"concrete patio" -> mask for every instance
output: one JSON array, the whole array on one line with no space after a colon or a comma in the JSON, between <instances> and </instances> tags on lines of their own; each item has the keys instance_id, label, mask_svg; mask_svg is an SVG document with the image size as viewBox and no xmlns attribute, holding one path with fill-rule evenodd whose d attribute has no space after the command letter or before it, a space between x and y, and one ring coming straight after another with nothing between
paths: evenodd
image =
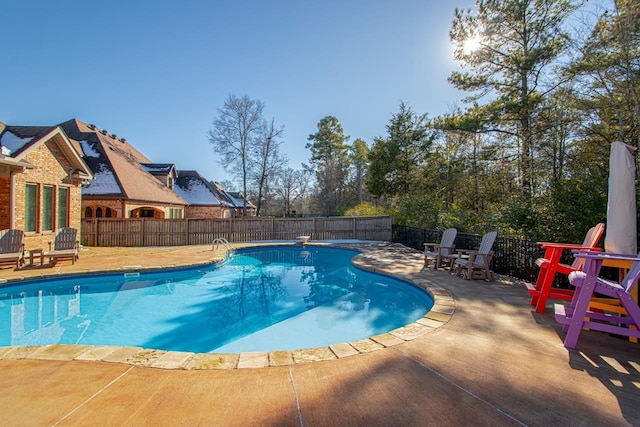
<instances>
[{"instance_id":1,"label":"concrete patio","mask_svg":"<svg viewBox=\"0 0 640 427\"><path fill-rule=\"evenodd\" d=\"M369 251L357 261L363 267L418 280L443 290L451 297L451 313L439 327L427 327L419 336L398 344L359 351L352 355L331 355L330 360L241 369L177 369L162 369L146 364L108 362L108 356L100 360L78 360L73 346L28 349L0 348L0 411L3 425L254 425L258 426L411 425L528 425L535 426L564 425L640 425L640 354L638 345L603 333L583 331L576 350L567 350L562 344L561 326L554 321L551 307L543 314L534 313L524 284L500 277L493 283L464 281L443 271L423 270L421 253L396 245L368 246ZM223 253L206 246L168 248L91 248L81 252L77 263L63 262L51 268L0 269L0 278L10 280L56 274L102 270L141 270L145 268L203 263L222 258Z\"/></svg>"}]
</instances>

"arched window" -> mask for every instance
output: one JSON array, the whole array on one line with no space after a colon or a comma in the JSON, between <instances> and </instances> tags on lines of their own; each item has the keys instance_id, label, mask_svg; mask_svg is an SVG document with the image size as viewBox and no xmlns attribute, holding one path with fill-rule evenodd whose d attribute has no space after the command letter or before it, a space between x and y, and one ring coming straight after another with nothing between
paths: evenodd
<instances>
[{"instance_id":1,"label":"arched window","mask_svg":"<svg viewBox=\"0 0 640 427\"><path fill-rule=\"evenodd\" d=\"M95 213L96 218L101 218L103 215L102 209L101 207L97 207Z\"/></svg>"},{"instance_id":2,"label":"arched window","mask_svg":"<svg viewBox=\"0 0 640 427\"><path fill-rule=\"evenodd\" d=\"M106 209L105 207L105 217L110 218L112 217L112 209L107 207Z\"/></svg>"},{"instance_id":3,"label":"arched window","mask_svg":"<svg viewBox=\"0 0 640 427\"><path fill-rule=\"evenodd\" d=\"M92 209L91 207L86 207L85 212L85 218L92 218L93 214Z\"/></svg>"}]
</instances>

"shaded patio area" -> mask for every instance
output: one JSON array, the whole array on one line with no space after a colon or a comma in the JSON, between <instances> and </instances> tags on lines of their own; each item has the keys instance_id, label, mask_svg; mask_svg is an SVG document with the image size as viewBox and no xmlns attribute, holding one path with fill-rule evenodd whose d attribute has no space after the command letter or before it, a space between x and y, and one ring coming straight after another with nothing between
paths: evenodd
<instances>
[{"instance_id":1,"label":"shaded patio area","mask_svg":"<svg viewBox=\"0 0 640 427\"><path fill-rule=\"evenodd\" d=\"M551 306L543 314L534 313L525 285L499 276L495 282L465 281L442 271L422 270L422 253L397 245L368 245L369 251L357 262L363 267L395 275L416 277L443 289L453 298L453 313L444 324L404 343L329 360L245 369L163 369L137 364L75 359L72 352L49 353L0 351L0 389L0 410L5 425L253 425L269 426L364 425L640 425L640 346L599 332L582 332L577 349L568 351L562 344L561 326L554 321ZM212 251L210 246L163 248L88 248L74 265L64 261L51 268L28 268L18 271L0 270L0 278L7 279L98 270L139 270L144 268L210 262L223 257L222 251Z\"/></svg>"}]
</instances>

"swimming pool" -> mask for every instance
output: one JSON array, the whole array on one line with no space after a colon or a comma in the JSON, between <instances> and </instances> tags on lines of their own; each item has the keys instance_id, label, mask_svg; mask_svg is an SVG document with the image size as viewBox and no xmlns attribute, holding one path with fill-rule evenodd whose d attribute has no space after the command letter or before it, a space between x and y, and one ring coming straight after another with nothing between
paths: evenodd
<instances>
[{"instance_id":1,"label":"swimming pool","mask_svg":"<svg viewBox=\"0 0 640 427\"><path fill-rule=\"evenodd\" d=\"M433 306L433 300L426 292L406 282L354 268L350 260L357 252L343 249L311 246L285 246L241 249L224 262L204 267L145 273L73 276L58 279L34 281L0 289L0 345L36 345L57 344L126 345L167 350L228 353L232 352L284 350L324 346L334 343L357 340L388 331L420 319Z\"/></svg>"}]
</instances>

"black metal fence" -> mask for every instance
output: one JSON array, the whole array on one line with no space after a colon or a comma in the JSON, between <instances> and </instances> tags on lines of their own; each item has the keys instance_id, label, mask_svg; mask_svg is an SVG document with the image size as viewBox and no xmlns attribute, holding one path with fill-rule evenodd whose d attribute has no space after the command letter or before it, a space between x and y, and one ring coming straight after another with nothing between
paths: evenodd
<instances>
[{"instance_id":1,"label":"black metal fence","mask_svg":"<svg viewBox=\"0 0 640 427\"><path fill-rule=\"evenodd\" d=\"M492 268L496 273L505 275L530 282L535 282L538 274L539 269L535 263L536 259L543 256L544 252L537 243L532 241L509 238L498 235L493 246L494 253ZM426 229L394 224L392 232L392 241L419 250L424 250L424 243L436 243L440 241L443 231ZM457 233L454 246L459 249L478 249L483 236L473 234ZM555 285L564 287L569 285L566 276L557 275ZM572 263L571 252L564 254L563 262Z\"/></svg>"}]
</instances>

